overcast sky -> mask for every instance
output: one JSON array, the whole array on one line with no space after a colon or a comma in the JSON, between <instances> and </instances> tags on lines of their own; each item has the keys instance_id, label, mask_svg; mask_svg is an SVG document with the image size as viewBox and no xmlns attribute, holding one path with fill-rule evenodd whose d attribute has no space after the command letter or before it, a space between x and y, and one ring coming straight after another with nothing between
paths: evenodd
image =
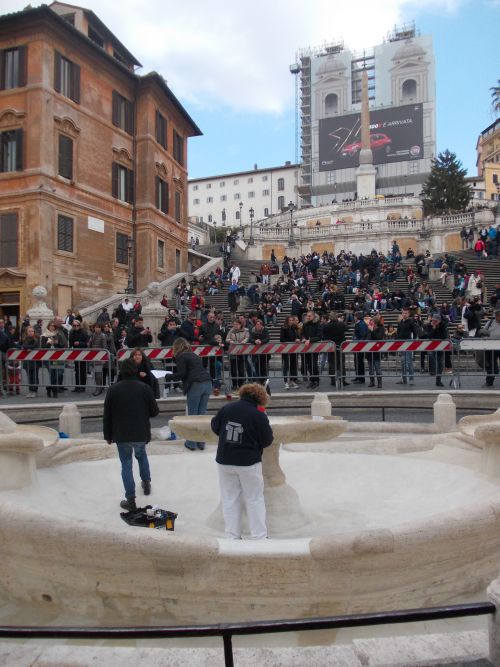
<instances>
[{"instance_id":1,"label":"overcast sky","mask_svg":"<svg viewBox=\"0 0 500 667\"><path fill-rule=\"evenodd\" d=\"M252 168L254 163L267 167L295 159L294 100L293 79L288 69L299 49L341 39L351 49L368 48L380 42L394 26L414 20L421 34L433 34L436 61L438 150L449 148L457 153L471 174L475 172L475 145L478 133L494 120L490 107L489 89L500 76L499 34L500 22L500 0L308 0L256 0L252 2L191 0L180 2L169 0L83 0L81 5L93 10L143 65L142 74L154 69L162 74L204 133L203 137L192 139L189 146L190 178ZM0 12L21 10L27 3L19 0L0 0Z\"/></svg>"}]
</instances>

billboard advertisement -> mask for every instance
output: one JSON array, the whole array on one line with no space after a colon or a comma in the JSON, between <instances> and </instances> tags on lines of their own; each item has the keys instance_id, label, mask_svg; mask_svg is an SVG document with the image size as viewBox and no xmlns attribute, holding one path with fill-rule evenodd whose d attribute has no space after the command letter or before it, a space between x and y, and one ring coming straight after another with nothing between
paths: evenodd
<instances>
[{"instance_id":1,"label":"billboard advertisement","mask_svg":"<svg viewBox=\"0 0 500 667\"><path fill-rule=\"evenodd\" d=\"M373 164L382 164L423 158L423 107L421 103L370 111L370 142L373 154ZM361 122L360 113L319 120L319 171L328 171L359 166L359 153L361 149Z\"/></svg>"}]
</instances>

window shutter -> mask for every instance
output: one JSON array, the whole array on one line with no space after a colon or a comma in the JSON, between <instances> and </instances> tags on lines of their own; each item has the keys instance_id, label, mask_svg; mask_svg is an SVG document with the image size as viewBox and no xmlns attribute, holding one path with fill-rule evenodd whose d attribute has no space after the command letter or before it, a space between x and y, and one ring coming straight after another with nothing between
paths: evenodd
<instances>
[{"instance_id":1,"label":"window shutter","mask_svg":"<svg viewBox=\"0 0 500 667\"><path fill-rule=\"evenodd\" d=\"M5 214L0 217L0 266L5 267L15 267L18 263L18 227L17 214L13 213Z\"/></svg>"},{"instance_id":2,"label":"window shutter","mask_svg":"<svg viewBox=\"0 0 500 667\"><path fill-rule=\"evenodd\" d=\"M16 136L16 171L23 171L23 131L24 130L20 129L15 130Z\"/></svg>"},{"instance_id":3,"label":"window shutter","mask_svg":"<svg viewBox=\"0 0 500 667\"><path fill-rule=\"evenodd\" d=\"M157 109L155 113L156 119L156 141L161 144L161 140L160 119L160 114L158 110Z\"/></svg>"},{"instance_id":4,"label":"window shutter","mask_svg":"<svg viewBox=\"0 0 500 667\"><path fill-rule=\"evenodd\" d=\"M65 135L59 135L59 174L64 177L71 180L73 177L73 140Z\"/></svg>"},{"instance_id":5,"label":"window shutter","mask_svg":"<svg viewBox=\"0 0 500 667\"><path fill-rule=\"evenodd\" d=\"M163 187L161 193L161 209L164 213L168 213L168 186L167 182L163 181Z\"/></svg>"},{"instance_id":6,"label":"window shutter","mask_svg":"<svg viewBox=\"0 0 500 667\"><path fill-rule=\"evenodd\" d=\"M112 92L112 125L119 127L119 97L117 92L114 89Z\"/></svg>"},{"instance_id":7,"label":"window shutter","mask_svg":"<svg viewBox=\"0 0 500 667\"><path fill-rule=\"evenodd\" d=\"M155 207L160 208L161 208L161 204L159 207L159 197L160 183L160 179L157 175L155 178Z\"/></svg>"},{"instance_id":8,"label":"window shutter","mask_svg":"<svg viewBox=\"0 0 500 667\"><path fill-rule=\"evenodd\" d=\"M5 70L4 72L5 64L5 60L4 51L0 49L0 90L3 90L5 86Z\"/></svg>"},{"instance_id":9,"label":"window shutter","mask_svg":"<svg viewBox=\"0 0 500 667\"><path fill-rule=\"evenodd\" d=\"M18 72L18 86L22 87L26 86L27 80L27 49L26 45L21 45L23 46L18 47L18 65L19 69Z\"/></svg>"},{"instance_id":10,"label":"window shutter","mask_svg":"<svg viewBox=\"0 0 500 667\"><path fill-rule=\"evenodd\" d=\"M61 55L55 50L54 71L54 88L56 92L61 92Z\"/></svg>"},{"instance_id":11,"label":"window shutter","mask_svg":"<svg viewBox=\"0 0 500 667\"><path fill-rule=\"evenodd\" d=\"M126 199L128 203L133 204L135 199L134 176L134 170L127 170L127 176L128 190Z\"/></svg>"},{"instance_id":12,"label":"window shutter","mask_svg":"<svg viewBox=\"0 0 500 667\"><path fill-rule=\"evenodd\" d=\"M164 211L167 215L169 212L169 186L168 182L165 182L165 207Z\"/></svg>"},{"instance_id":13,"label":"window shutter","mask_svg":"<svg viewBox=\"0 0 500 667\"><path fill-rule=\"evenodd\" d=\"M114 162L112 164L112 196L116 198L118 198L118 164Z\"/></svg>"},{"instance_id":14,"label":"window shutter","mask_svg":"<svg viewBox=\"0 0 500 667\"><path fill-rule=\"evenodd\" d=\"M80 104L80 66L72 63L72 98L76 103Z\"/></svg>"},{"instance_id":15,"label":"window shutter","mask_svg":"<svg viewBox=\"0 0 500 667\"><path fill-rule=\"evenodd\" d=\"M127 133L133 135L134 131L134 103L127 100L126 102L125 109L126 110L125 115L126 127L124 128Z\"/></svg>"}]
</instances>

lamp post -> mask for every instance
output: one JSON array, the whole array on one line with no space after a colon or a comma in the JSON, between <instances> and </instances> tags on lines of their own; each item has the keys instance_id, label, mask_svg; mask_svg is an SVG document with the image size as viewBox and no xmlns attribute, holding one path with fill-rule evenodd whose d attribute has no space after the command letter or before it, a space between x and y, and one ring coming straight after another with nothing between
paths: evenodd
<instances>
[{"instance_id":1,"label":"lamp post","mask_svg":"<svg viewBox=\"0 0 500 667\"><path fill-rule=\"evenodd\" d=\"M293 228L293 212L296 208L293 202L291 200L288 205L288 209L290 213L290 229L288 245L291 246L295 246L296 244L294 237Z\"/></svg>"},{"instance_id":2,"label":"lamp post","mask_svg":"<svg viewBox=\"0 0 500 667\"><path fill-rule=\"evenodd\" d=\"M222 210L221 219L222 217L222 226L225 227L226 223L226 211L224 207Z\"/></svg>"},{"instance_id":3,"label":"lamp post","mask_svg":"<svg viewBox=\"0 0 500 667\"><path fill-rule=\"evenodd\" d=\"M214 244L218 243L217 242L217 238L216 231L217 227L217 223L214 219L213 223L214 233Z\"/></svg>"},{"instance_id":4,"label":"lamp post","mask_svg":"<svg viewBox=\"0 0 500 667\"><path fill-rule=\"evenodd\" d=\"M255 244L253 236L253 229L254 209L252 208L249 209L250 221L250 235L248 243L249 247L250 246L256 245Z\"/></svg>"},{"instance_id":5,"label":"lamp post","mask_svg":"<svg viewBox=\"0 0 500 667\"><path fill-rule=\"evenodd\" d=\"M239 209L240 227L240 235L242 231L242 212L243 204L241 201L239 204Z\"/></svg>"},{"instance_id":6,"label":"lamp post","mask_svg":"<svg viewBox=\"0 0 500 667\"><path fill-rule=\"evenodd\" d=\"M133 294L135 290L134 291L133 277L134 273L133 268L133 252L134 242L132 237L128 237L127 240L128 265L128 273L127 286L125 292L128 294Z\"/></svg>"}]
</instances>

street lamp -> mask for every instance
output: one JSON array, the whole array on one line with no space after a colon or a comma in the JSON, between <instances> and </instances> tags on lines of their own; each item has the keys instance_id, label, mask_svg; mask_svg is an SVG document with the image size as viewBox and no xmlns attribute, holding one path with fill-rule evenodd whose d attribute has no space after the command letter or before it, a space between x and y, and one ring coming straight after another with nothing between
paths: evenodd
<instances>
[{"instance_id":1,"label":"street lamp","mask_svg":"<svg viewBox=\"0 0 500 667\"><path fill-rule=\"evenodd\" d=\"M243 203L241 202L239 203L240 225L240 233L242 230L242 213Z\"/></svg>"},{"instance_id":2,"label":"street lamp","mask_svg":"<svg viewBox=\"0 0 500 667\"><path fill-rule=\"evenodd\" d=\"M290 213L290 229L288 245L291 246L295 246L296 244L293 233L293 211L297 208L291 200L288 205L288 209Z\"/></svg>"},{"instance_id":3,"label":"street lamp","mask_svg":"<svg viewBox=\"0 0 500 667\"><path fill-rule=\"evenodd\" d=\"M127 239L128 267L128 277L127 286L125 292L128 294L133 294L135 290L134 289L134 284L133 277L134 273L133 268L133 251L134 243L133 238L129 237Z\"/></svg>"},{"instance_id":4,"label":"street lamp","mask_svg":"<svg viewBox=\"0 0 500 667\"><path fill-rule=\"evenodd\" d=\"M250 221L250 235L248 243L249 247L255 245L253 235L253 229L254 209L252 208L249 209Z\"/></svg>"}]
</instances>

